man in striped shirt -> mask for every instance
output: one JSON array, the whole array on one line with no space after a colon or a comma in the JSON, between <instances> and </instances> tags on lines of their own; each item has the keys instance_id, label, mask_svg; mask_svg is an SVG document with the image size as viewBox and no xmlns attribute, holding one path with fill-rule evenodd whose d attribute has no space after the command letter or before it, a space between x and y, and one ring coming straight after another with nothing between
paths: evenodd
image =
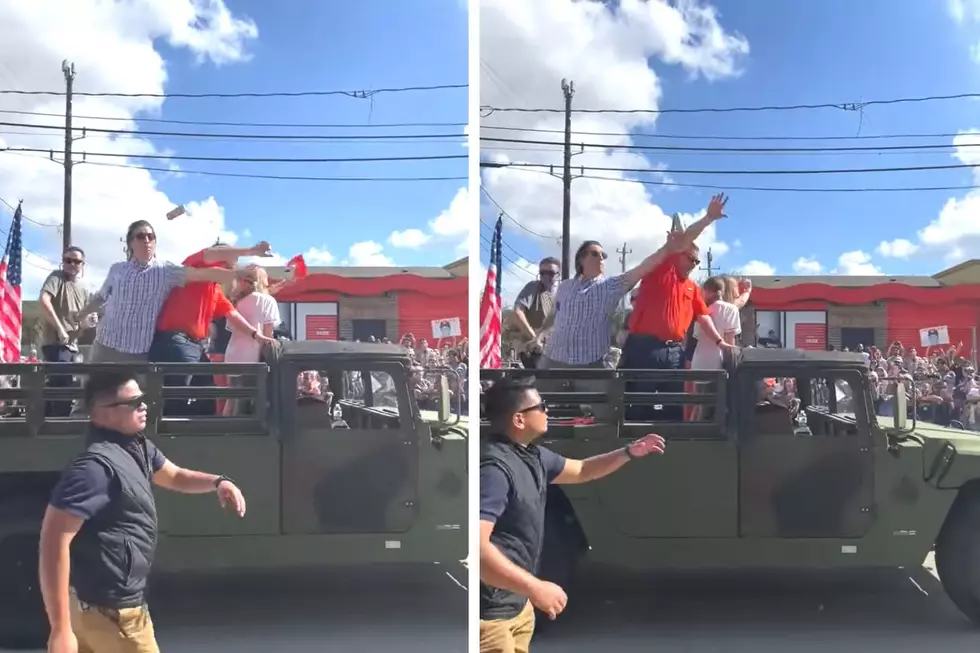
<instances>
[{"instance_id":1,"label":"man in striped shirt","mask_svg":"<svg viewBox=\"0 0 980 653\"><path fill-rule=\"evenodd\" d=\"M130 225L126 237L128 260L111 265L105 283L89 303L104 304L105 314L99 325L90 356L91 362L146 362L156 329L157 322L162 306L172 290L189 282L212 282L222 284L233 283L237 278L237 271L220 268L190 268L160 261L155 256L156 234L149 222L141 220Z\"/></svg>"}]
</instances>

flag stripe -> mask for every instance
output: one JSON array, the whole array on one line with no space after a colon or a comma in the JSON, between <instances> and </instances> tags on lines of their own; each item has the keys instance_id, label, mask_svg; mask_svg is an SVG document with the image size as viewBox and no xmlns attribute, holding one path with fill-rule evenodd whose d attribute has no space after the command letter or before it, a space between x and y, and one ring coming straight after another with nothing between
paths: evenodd
<instances>
[{"instance_id":1,"label":"flag stripe","mask_svg":"<svg viewBox=\"0 0 980 653\"><path fill-rule=\"evenodd\" d=\"M0 361L8 363L19 362L21 358L22 325L23 321L21 288L22 276L22 241L21 236L22 214L21 205L17 206L9 232L7 244L0 266Z\"/></svg>"},{"instance_id":2,"label":"flag stripe","mask_svg":"<svg viewBox=\"0 0 980 653\"><path fill-rule=\"evenodd\" d=\"M501 293L501 281L500 276L501 266L502 216L497 219L491 248L485 287L480 306L480 368L499 368L501 364L501 353L502 321L500 297Z\"/></svg>"}]
</instances>

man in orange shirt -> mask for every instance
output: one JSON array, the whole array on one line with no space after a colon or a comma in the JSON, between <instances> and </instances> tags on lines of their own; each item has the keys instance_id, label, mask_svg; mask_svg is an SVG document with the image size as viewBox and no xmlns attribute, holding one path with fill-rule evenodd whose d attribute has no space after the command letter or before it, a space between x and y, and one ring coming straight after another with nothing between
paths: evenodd
<instances>
[{"instance_id":1,"label":"man in orange shirt","mask_svg":"<svg viewBox=\"0 0 980 653\"><path fill-rule=\"evenodd\" d=\"M154 362L195 363L205 360L204 341L208 335L210 325L213 320L224 317L232 328L250 334L254 338L263 342L272 340L259 332L242 317L225 295L219 284L210 282L196 282L186 284L171 291L161 310L157 323L155 336L149 352L149 361ZM241 248L219 245L197 252L184 260L183 266L195 268L233 268L241 256L271 256L269 243L263 241L250 248ZM181 414L187 406L187 402L183 400L166 401L164 412L169 415ZM167 376L164 385L185 385L190 381L188 376Z\"/></svg>"},{"instance_id":2,"label":"man in orange shirt","mask_svg":"<svg viewBox=\"0 0 980 653\"><path fill-rule=\"evenodd\" d=\"M684 340L686 332L694 320L698 321L707 337L713 338L721 347L728 347L712 322L699 285L688 277L700 264L697 245L692 244L688 249L670 257L659 265L642 280L634 309L629 318L628 335L624 346L620 369L652 369L679 370L684 368ZM683 405L664 406L659 411L649 404L626 407L626 419L633 421L681 421L683 417ZM727 198L721 193L713 197L703 217L686 230L692 242L711 224L724 217ZM626 385L629 392L649 392L682 393L684 389L683 383L631 382Z\"/></svg>"}]
</instances>

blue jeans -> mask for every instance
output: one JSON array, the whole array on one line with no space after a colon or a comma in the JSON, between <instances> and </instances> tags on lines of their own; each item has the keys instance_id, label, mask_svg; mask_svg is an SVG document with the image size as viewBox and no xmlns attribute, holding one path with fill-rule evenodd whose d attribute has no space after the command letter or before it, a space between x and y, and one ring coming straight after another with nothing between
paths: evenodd
<instances>
[{"instance_id":1,"label":"blue jeans","mask_svg":"<svg viewBox=\"0 0 980 653\"><path fill-rule=\"evenodd\" d=\"M680 370L684 367L684 346L678 342L664 342L652 336L630 333L625 342L619 369L645 369ZM682 421L684 413L683 405L664 405L660 411L651 405L626 406L625 413L627 421ZM647 392L684 393L684 383L666 382L633 381L626 384L626 392Z\"/></svg>"},{"instance_id":2,"label":"blue jeans","mask_svg":"<svg viewBox=\"0 0 980 653\"><path fill-rule=\"evenodd\" d=\"M149 351L149 361L164 363L196 363L201 361L204 351L202 343L191 338L186 333L167 331L157 331ZM165 415L184 415L189 413L189 404L187 399L174 399L165 401L163 411ZM188 386L191 379L190 375L165 375L164 380L164 386Z\"/></svg>"}]
</instances>

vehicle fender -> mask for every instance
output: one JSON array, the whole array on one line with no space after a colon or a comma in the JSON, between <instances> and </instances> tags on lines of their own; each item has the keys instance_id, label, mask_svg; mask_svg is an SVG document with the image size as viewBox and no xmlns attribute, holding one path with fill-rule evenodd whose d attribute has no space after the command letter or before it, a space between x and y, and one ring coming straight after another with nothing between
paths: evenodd
<instances>
[{"instance_id":1,"label":"vehicle fender","mask_svg":"<svg viewBox=\"0 0 980 653\"><path fill-rule=\"evenodd\" d=\"M546 537L557 537L561 539L564 546L579 555L583 554L587 551L589 546L587 538L575 512L573 505L563 490L559 486L552 484L548 489L546 508Z\"/></svg>"},{"instance_id":2,"label":"vehicle fender","mask_svg":"<svg viewBox=\"0 0 980 653\"><path fill-rule=\"evenodd\" d=\"M926 439L923 448L923 473L925 482L938 489L955 489L963 487L973 480L980 479L980 437L972 436L968 439Z\"/></svg>"}]
</instances>

